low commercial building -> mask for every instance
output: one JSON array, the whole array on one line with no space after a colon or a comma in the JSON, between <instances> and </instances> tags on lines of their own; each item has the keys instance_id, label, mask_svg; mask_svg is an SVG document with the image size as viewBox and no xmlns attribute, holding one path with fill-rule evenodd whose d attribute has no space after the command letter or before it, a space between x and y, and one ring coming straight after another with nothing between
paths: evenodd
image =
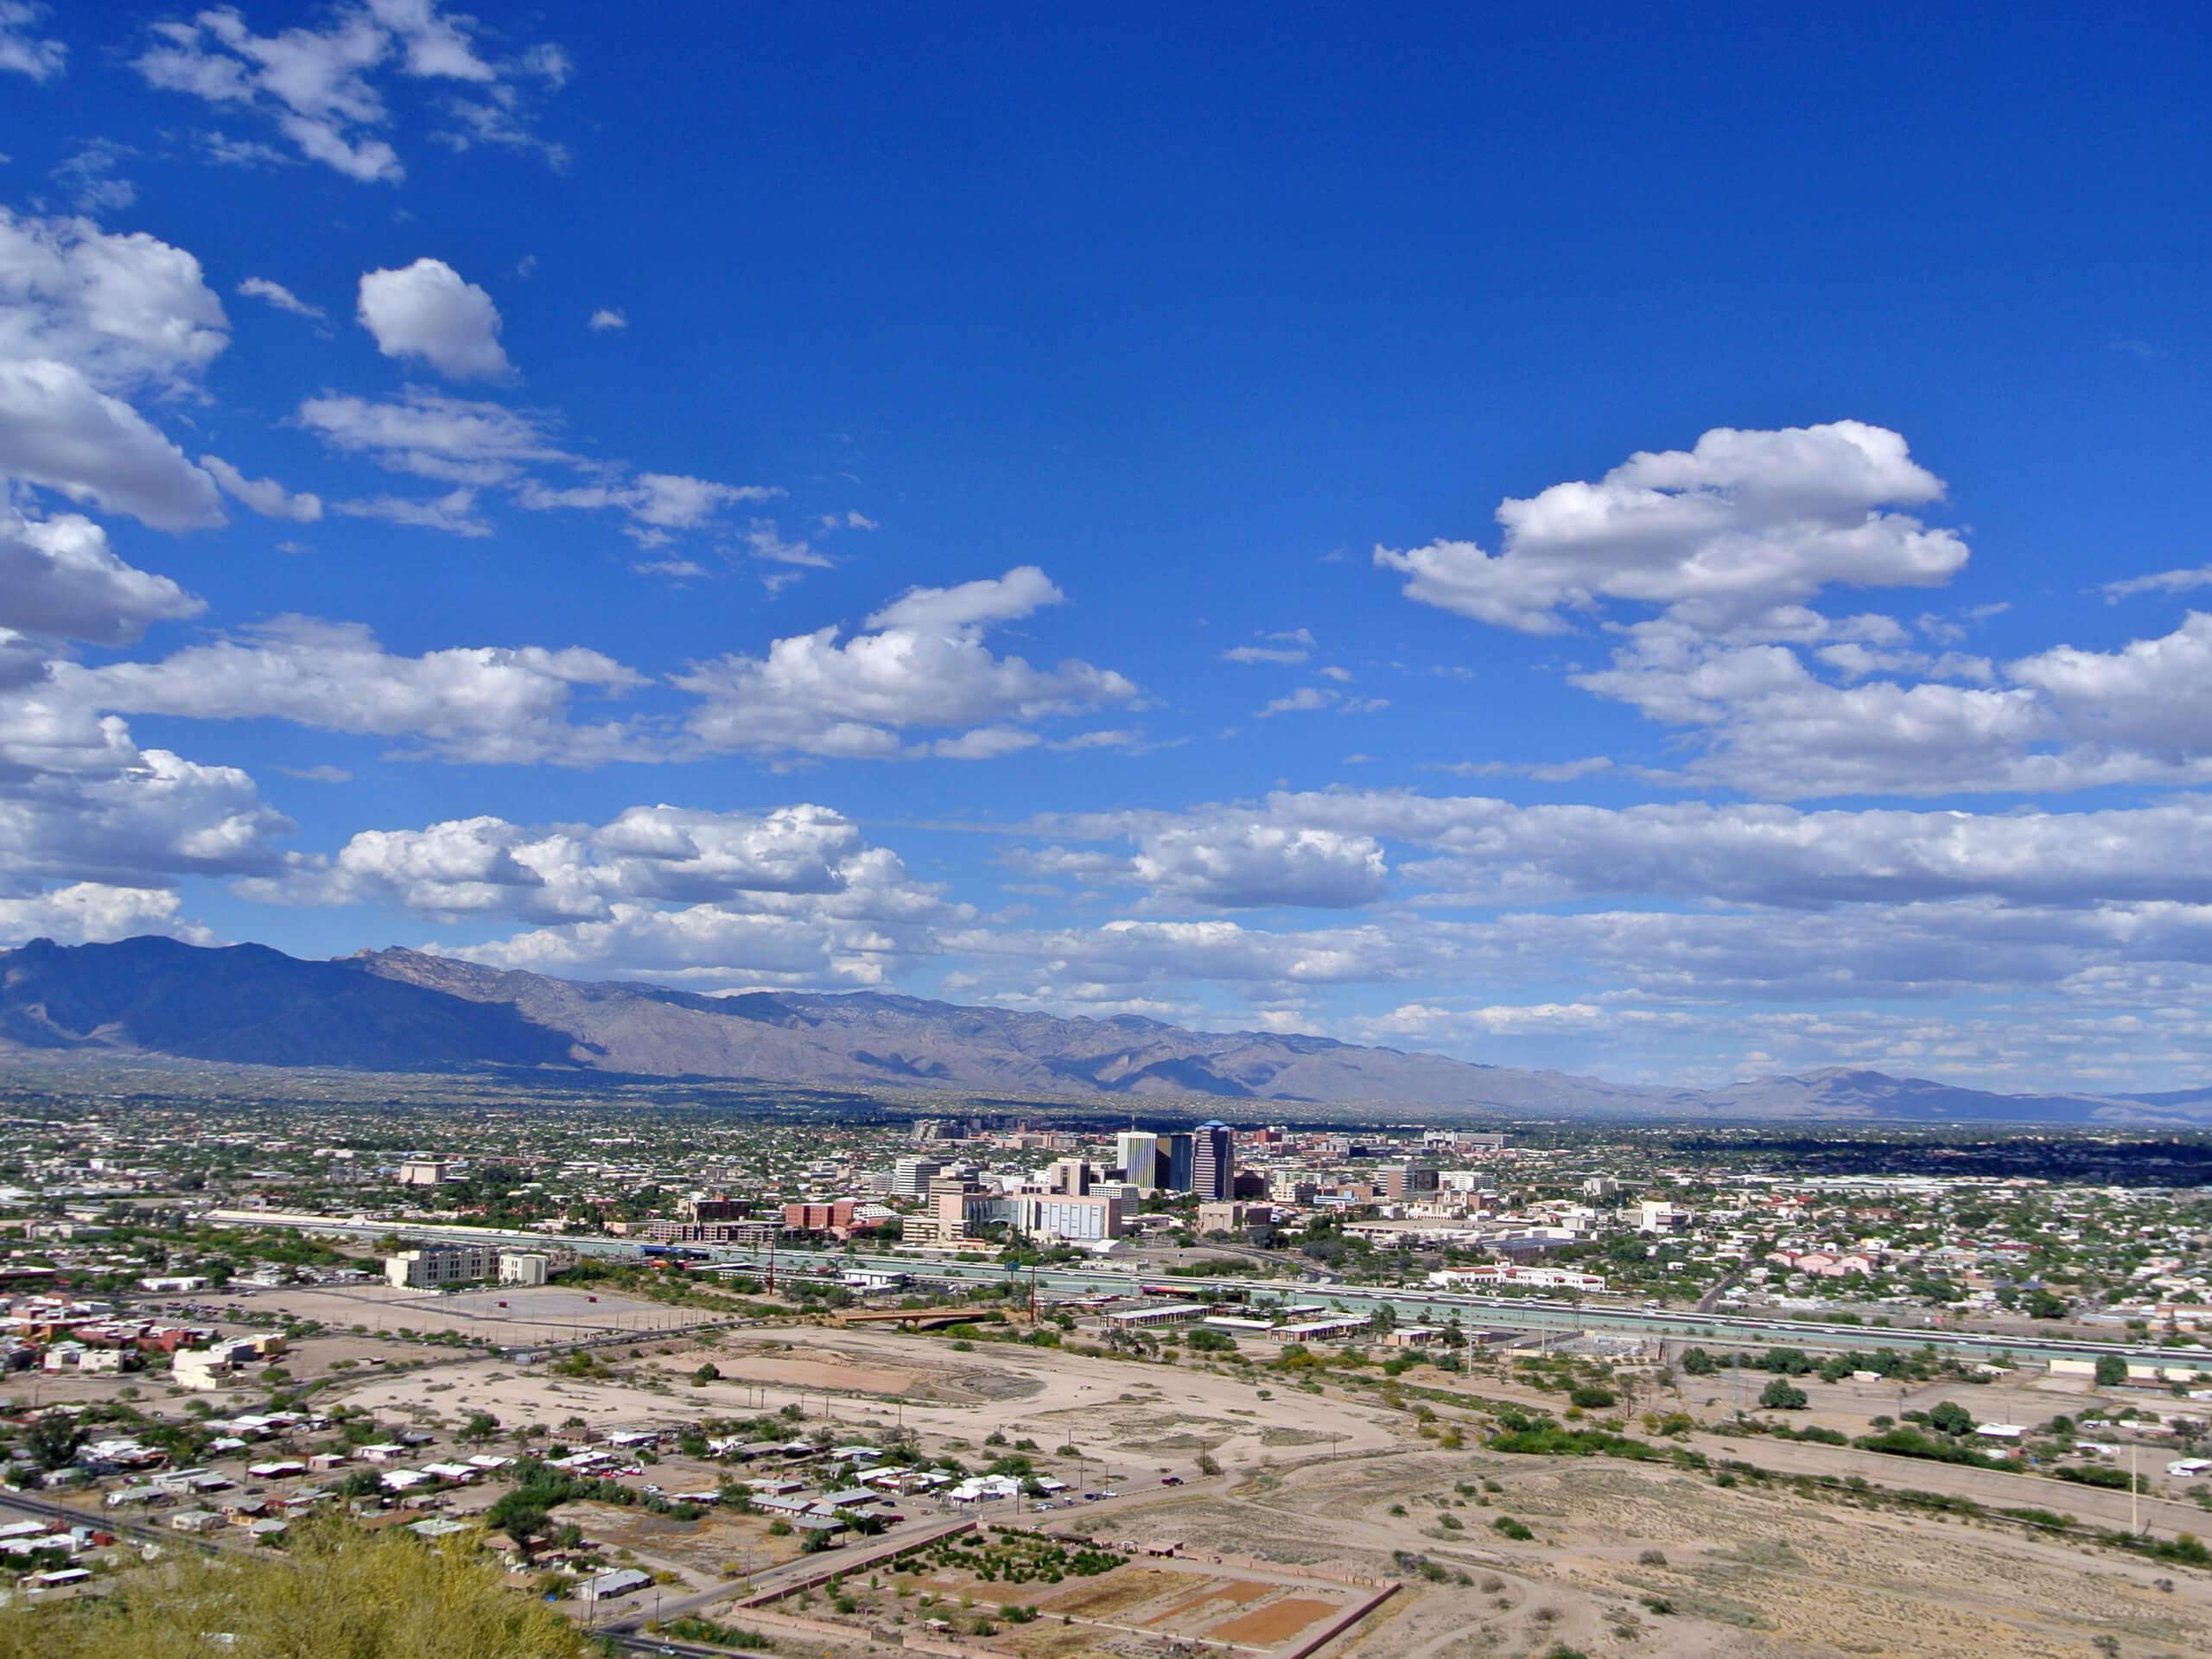
<instances>
[{"instance_id":1,"label":"low commercial building","mask_svg":"<svg viewBox=\"0 0 2212 1659\"><path fill-rule=\"evenodd\" d=\"M1101 1316L1103 1325L1111 1329L1137 1330L1178 1326L1204 1319L1211 1312L1210 1305L1198 1303L1169 1303L1105 1313Z\"/></svg>"},{"instance_id":2,"label":"low commercial building","mask_svg":"<svg viewBox=\"0 0 2212 1659\"><path fill-rule=\"evenodd\" d=\"M1303 1322L1278 1327L1273 1333L1276 1340L1292 1343L1307 1343L1347 1339L1365 1333L1370 1326L1367 1319L1345 1317Z\"/></svg>"},{"instance_id":3,"label":"low commercial building","mask_svg":"<svg viewBox=\"0 0 2212 1659\"><path fill-rule=\"evenodd\" d=\"M1384 1345L1404 1348L1418 1348L1439 1345L1449 1341L1446 1327L1419 1325L1397 1326L1382 1334L1380 1339Z\"/></svg>"},{"instance_id":4,"label":"low commercial building","mask_svg":"<svg viewBox=\"0 0 2212 1659\"><path fill-rule=\"evenodd\" d=\"M1511 1262L1434 1271L1427 1276L1430 1286L1445 1289L1476 1289L1509 1286L1535 1288L1602 1292L1607 1287L1602 1276L1567 1268L1530 1267Z\"/></svg>"},{"instance_id":5,"label":"low commercial building","mask_svg":"<svg viewBox=\"0 0 2212 1659\"><path fill-rule=\"evenodd\" d=\"M848 1268L838 1274L838 1283L844 1288L866 1294L889 1292L903 1288L907 1281L907 1275L901 1272L882 1269Z\"/></svg>"},{"instance_id":6,"label":"low commercial building","mask_svg":"<svg viewBox=\"0 0 2212 1659\"><path fill-rule=\"evenodd\" d=\"M817 1231L850 1228L855 1224L856 1205L850 1199L825 1203L792 1203L783 1205L782 1224L786 1230Z\"/></svg>"},{"instance_id":7,"label":"low commercial building","mask_svg":"<svg viewBox=\"0 0 2212 1659\"><path fill-rule=\"evenodd\" d=\"M283 1338L274 1334L253 1337L222 1339L205 1349L177 1349L172 1359L172 1379L178 1387L202 1391L220 1388L244 1365L270 1358L283 1351Z\"/></svg>"},{"instance_id":8,"label":"low commercial building","mask_svg":"<svg viewBox=\"0 0 2212 1659\"><path fill-rule=\"evenodd\" d=\"M902 1222L901 1242L904 1245L925 1249L948 1245L969 1237L966 1221L927 1215L906 1217Z\"/></svg>"},{"instance_id":9,"label":"low commercial building","mask_svg":"<svg viewBox=\"0 0 2212 1659\"><path fill-rule=\"evenodd\" d=\"M436 1288L494 1279L499 1273L499 1251L493 1246L473 1244L435 1244L397 1253L385 1260L387 1282L397 1288Z\"/></svg>"},{"instance_id":10,"label":"low commercial building","mask_svg":"<svg viewBox=\"0 0 2212 1659\"><path fill-rule=\"evenodd\" d=\"M628 1230L630 1236L641 1236L660 1243L735 1244L760 1246L772 1243L782 1230L779 1222L771 1219L730 1219L683 1220L656 1219L632 1225Z\"/></svg>"},{"instance_id":11,"label":"low commercial building","mask_svg":"<svg viewBox=\"0 0 2212 1659\"><path fill-rule=\"evenodd\" d=\"M701 1224L728 1222L748 1219L753 1216L753 1204L747 1200L731 1199L726 1197L702 1197L689 1201L684 1207L686 1220Z\"/></svg>"},{"instance_id":12,"label":"low commercial building","mask_svg":"<svg viewBox=\"0 0 2212 1659\"><path fill-rule=\"evenodd\" d=\"M1122 1236L1122 1202L1116 1197L1081 1197L1049 1193L1024 1193L1013 1198L1014 1230L1034 1237L1052 1237L1077 1243L1110 1240Z\"/></svg>"},{"instance_id":13,"label":"low commercial building","mask_svg":"<svg viewBox=\"0 0 2212 1659\"><path fill-rule=\"evenodd\" d=\"M1408 1162L1386 1166L1382 1172L1382 1197L1393 1200L1415 1199L1434 1195L1440 1189L1439 1172L1434 1166L1421 1163Z\"/></svg>"},{"instance_id":14,"label":"low commercial building","mask_svg":"<svg viewBox=\"0 0 2212 1659\"><path fill-rule=\"evenodd\" d=\"M1252 1206L1243 1202L1201 1203L1197 1209L1195 1229L1202 1236L1217 1231L1234 1232L1242 1230L1251 1217Z\"/></svg>"},{"instance_id":15,"label":"low commercial building","mask_svg":"<svg viewBox=\"0 0 2212 1659\"><path fill-rule=\"evenodd\" d=\"M528 1287L546 1284L552 1270L552 1256L545 1252L503 1250L495 1246L467 1243L436 1243L399 1252L385 1259L385 1278L395 1288L441 1289L461 1285L493 1282L505 1286Z\"/></svg>"}]
</instances>

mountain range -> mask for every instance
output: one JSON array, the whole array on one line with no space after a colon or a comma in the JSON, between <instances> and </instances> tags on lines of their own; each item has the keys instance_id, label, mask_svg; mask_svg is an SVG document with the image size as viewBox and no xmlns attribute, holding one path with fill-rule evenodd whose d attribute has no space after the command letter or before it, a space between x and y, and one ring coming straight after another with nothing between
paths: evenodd
<instances>
[{"instance_id":1,"label":"mountain range","mask_svg":"<svg viewBox=\"0 0 2212 1659\"><path fill-rule=\"evenodd\" d=\"M861 1090L910 1090L1025 1098L1143 1096L1280 1103L1281 1106L1389 1108L1393 1116L2170 1124L2212 1123L2212 1089L2152 1096L2004 1095L1862 1070L1832 1069L1704 1090L1625 1085L1554 1071L1504 1068L1312 1036L1192 1031L1141 1017L1068 1018L874 993L753 992L715 997L634 982L579 982L390 948L333 961L303 961L255 944L209 949L149 936L110 944L65 946L41 938L0 954L0 1058L136 1054L235 1065L420 1073L487 1068Z\"/></svg>"}]
</instances>

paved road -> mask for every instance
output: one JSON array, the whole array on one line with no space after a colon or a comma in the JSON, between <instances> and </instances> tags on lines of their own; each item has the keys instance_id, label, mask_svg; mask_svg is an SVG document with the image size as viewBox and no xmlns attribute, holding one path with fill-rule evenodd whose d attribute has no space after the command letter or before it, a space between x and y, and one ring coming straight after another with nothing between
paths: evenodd
<instances>
[{"instance_id":1,"label":"paved road","mask_svg":"<svg viewBox=\"0 0 2212 1659\"><path fill-rule=\"evenodd\" d=\"M85 1525L146 1541L171 1544L188 1540L190 1535L98 1510L92 1510L21 1492L0 1490L0 1508L45 1520L60 1520L70 1525Z\"/></svg>"},{"instance_id":2,"label":"paved road","mask_svg":"<svg viewBox=\"0 0 2212 1659\"><path fill-rule=\"evenodd\" d=\"M1190 1291L1243 1289L1269 1296L1315 1296L1357 1314L1389 1307L1401 1321L1440 1322L1456 1313L1462 1324L1537 1332L1596 1332L1729 1348L1764 1347L1779 1343L1853 1351L1931 1344L1939 1351L1977 1361L2007 1357L2090 1359L2109 1353L2212 1376L2212 1352L2163 1349L2063 1337L1894 1329L1692 1310L1678 1310L1294 1281L1220 1278L1188 1281ZM1003 1280L1009 1272L994 1263L952 1266L887 1255L779 1249L774 1257L779 1270L859 1267L902 1273L917 1281L971 1284ZM1081 1295L1128 1294L1144 1277L1126 1268L1063 1266L1037 1269L1033 1276L1040 1290ZM375 1238L396 1230L391 1220L343 1220L272 1212L216 1211L208 1219ZM547 1236L468 1227L400 1227L410 1236L544 1249ZM580 1252L612 1258L639 1259L639 1246L622 1240L564 1236L554 1242ZM708 1261L766 1262L769 1252L732 1246L697 1247ZM1033 1274L1023 1269L1016 1276L1026 1285Z\"/></svg>"},{"instance_id":3,"label":"paved road","mask_svg":"<svg viewBox=\"0 0 2212 1659\"><path fill-rule=\"evenodd\" d=\"M2066 1338L1894 1329L1725 1313L1342 1285L1323 1287L1274 1281L1217 1278L1188 1281L1190 1290L1241 1289L1268 1296L1314 1296L1357 1314L1388 1307L1402 1321L1436 1323L1457 1313L1462 1324L1542 1332L1597 1331L1723 1348L1761 1348L1778 1344L1860 1351L1931 1344L1939 1351L1975 1359L2009 1357L2091 1359L2111 1353L2212 1375L2212 1352L2177 1351ZM807 1262L905 1272L912 1278L973 1284L1008 1277L1009 1270L989 1265L942 1267L892 1256L779 1251L779 1264L790 1271ZM1082 1294L1130 1294L1139 1282L1160 1282L1112 1268L1055 1267L1033 1273L1039 1289ZM717 1247L716 1259L766 1261L766 1253ZM1015 1275L1025 1285L1033 1275L1026 1268Z\"/></svg>"},{"instance_id":4,"label":"paved road","mask_svg":"<svg viewBox=\"0 0 2212 1659\"><path fill-rule=\"evenodd\" d=\"M1719 1301L1728 1290L1738 1283L1741 1276L1740 1273L1732 1273L1715 1283L1696 1303L1696 1312L1701 1315L1711 1314L1715 1311Z\"/></svg>"},{"instance_id":5,"label":"paved road","mask_svg":"<svg viewBox=\"0 0 2212 1659\"><path fill-rule=\"evenodd\" d=\"M906 1523L879 1537L814 1555L807 1555L746 1580L733 1580L683 1595L663 1591L657 1601L650 1590L637 1599L625 1598L620 1610L605 1614L596 1629L618 1633L635 1630L651 1618L664 1622L736 1597L753 1601L786 1593L820 1576L859 1572L879 1561L940 1537L973 1528L975 1518L963 1516L937 1521Z\"/></svg>"}]
</instances>

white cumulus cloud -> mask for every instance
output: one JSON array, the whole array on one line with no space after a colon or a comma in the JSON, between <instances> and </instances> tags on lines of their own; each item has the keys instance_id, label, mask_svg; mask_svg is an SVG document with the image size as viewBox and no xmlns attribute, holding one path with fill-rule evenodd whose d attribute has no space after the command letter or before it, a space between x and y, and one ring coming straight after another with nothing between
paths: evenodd
<instances>
[{"instance_id":1,"label":"white cumulus cloud","mask_svg":"<svg viewBox=\"0 0 2212 1659\"><path fill-rule=\"evenodd\" d=\"M138 747L122 719L99 715L48 681L0 690L0 897L18 902L16 915L52 914L54 925L30 925L30 931L106 938L100 918L174 916L175 906L159 893L186 876L248 875L274 872L280 865L271 841L294 827L260 800L252 779L238 768L197 764L166 750ZM73 905L85 918L81 930L67 920ZM82 889L64 899L52 891L58 885Z\"/></svg>"},{"instance_id":2,"label":"white cumulus cloud","mask_svg":"<svg viewBox=\"0 0 2212 1659\"><path fill-rule=\"evenodd\" d=\"M631 807L607 825L531 828L487 816L435 824L420 830L370 830L358 833L330 860L296 855L284 877L242 884L246 895L274 902L321 905L375 902L441 918L493 914L538 921L608 919L618 904L719 904L751 893L833 895L848 888L848 867L860 868L868 852L856 825L830 809L800 804L762 812L721 812L665 805Z\"/></svg>"},{"instance_id":3,"label":"white cumulus cloud","mask_svg":"<svg viewBox=\"0 0 2212 1659\"><path fill-rule=\"evenodd\" d=\"M760 812L716 812L667 806L631 807L607 825L528 829L491 817L354 836L334 858L295 857L283 874L240 882L245 897L295 904L379 903L445 921L507 916L546 925L492 944L431 950L487 964L556 974L620 973L717 988L747 985L845 988L882 985L935 952L939 926L973 920L972 910L947 901L938 886L916 881L890 850L868 847L851 822L829 810L803 804Z\"/></svg>"},{"instance_id":4,"label":"white cumulus cloud","mask_svg":"<svg viewBox=\"0 0 2212 1659\"><path fill-rule=\"evenodd\" d=\"M784 492L770 486L731 485L683 474L627 471L620 466L591 462L559 447L542 418L488 401L457 398L413 387L386 401L332 393L305 399L299 407L298 421L339 452L365 455L385 469L458 485L471 492L488 486L504 487L515 506L530 511L617 511L628 517L630 533L649 548L668 542L673 534L709 527L728 505L771 499ZM387 497L334 505L334 509L468 535L488 535L491 527L475 512L475 496L457 493L430 502ZM586 474L590 482L548 483L540 470L550 466Z\"/></svg>"},{"instance_id":5,"label":"white cumulus cloud","mask_svg":"<svg viewBox=\"0 0 2212 1659\"><path fill-rule=\"evenodd\" d=\"M432 499L388 495L339 500L331 504L331 511L342 516L378 519L405 527L432 530L474 539L492 536L492 525L475 512L475 491L464 486Z\"/></svg>"},{"instance_id":6,"label":"white cumulus cloud","mask_svg":"<svg viewBox=\"0 0 2212 1659\"><path fill-rule=\"evenodd\" d=\"M249 277L238 283L236 291L241 296L260 299L274 308L294 315L314 319L321 319L327 315L323 309L302 300L285 286L272 280L257 277Z\"/></svg>"},{"instance_id":7,"label":"white cumulus cloud","mask_svg":"<svg viewBox=\"0 0 2212 1659\"><path fill-rule=\"evenodd\" d=\"M322 502L313 493L290 493L275 480L250 480L230 463L214 455L201 456L199 465L213 478L223 491L262 516L310 524L322 518Z\"/></svg>"},{"instance_id":8,"label":"white cumulus cloud","mask_svg":"<svg viewBox=\"0 0 2212 1659\"><path fill-rule=\"evenodd\" d=\"M405 267L365 272L359 282L358 317L386 357L422 359L450 378L505 378L512 370L500 343L501 319L487 291L468 282L444 261L425 257Z\"/></svg>"},{"instance_id":9,"label":"white cumulus cloud","mask_svg":"<svg viewBox=\"0 0 2212 1659\"><path fill-rule=\"evenodd\" d=\"M1016 656L995 657L983 642L988 628L1063 601L1061 592L1036 567L1020 567L998 577L944 588L915 588L868 618L865 631L840 644L836 626L773 641L765 657L728 656L697 665L674 683L702 699L686 723L705 750L887 760L930 750L908 747L903 734L911 728L957 728L938 752L958 758L980 758L1027 745L1028 727L1046 718L1135 699L1137 689L1120 674L1072 659L1043 670Z\"/></svg>"},{"instance_id":10,"label":"white cumulus cloud","mask_svg":"<svg viewBox=\"0 0 2212 1659\"><path fill-rule=\"evenodd\" d=\"M1382 897L1386 844L1423 855L1395 861L1401 896L1420 905L1530 906L1611 898L1797 910L1971 898L2060 909L2167 897L2212 904L2212 796L2184 796L2156 805L2079 812L1978 813L1895 809L1809 811L1772 804L1657 803L1619 809L1579 804L1522 805L1492 798L1346 789L1270 794L1262 804L1049 817L1030 826L1046 846L1014 857L1015 866L1090 882L1147 887L1156 902L1355 906ZM1084 848L1100 842L1133 843L1133 857Z\"/></svg>"},{"instance_id":11,"label":"white cumulus cloud","mask_svg":"<svg viewBox=\"0 0 2212 1659\"><path fill-rule=\"evenodd\" d=\"M27 0L0 0L0 71L23 74L40 83L61 74L66 67L67 48L63 42L38 35L33 32L50 13L48 6Z\"/></svg>"},{"instance_id":12,"label":"white cumulus cloud","mask_svg":"<svg viewBox=\"0 0 2212 1659\"><path fill-rule=\"evenodd\" d=\"M398 181L404 171L398 152L384 135L394 123L385 93L394 80L436 83L440 112L451 124L432 134L454 149L482 143L540 149L557 163L563 155L530 132L526 92L534 86L557 87L567 78L568 60L556 48L539 46L499 61L481 50L474 18L442 11L435 0L366 0L334 9L321 28L293 27L267 36L255 34L238 9L224 6L200 10L189 21L156 23L152 43L135 61L138 72L152 86L200 99L213 106L265 117L305 156L362 182Z\"/></svg>"},{"instance_id":13,"label":"white cumulus cloud","mask_svg":"<svg viewBox=\"0 0 2212 1659\"><path fill-rule=\"evenodd\" d=\"M134 642L154 622L188 618L200 613L205 605L167 577L137 569L116 556L102 527L78 514L39 520L13 509L0 508L0 626L23 634L108 645Z\"/></svg>"},{"instance_id":14,"label":"white cumulus cloud","mask_svg":"<svg viewBox=\"0 0 2212 1659\"><path fill-rule=\"evenodd\" d=\"M393 401L376 402L353 396L327 395L302 401L298 419L338 450L367 454L387 468L443 481L479 486L516 480L524 463L573 460L554 444L537 422L494 403L458 399L412 388Z\"/></svg>"},{"instance_id":15,"label":"white cumulus cloud","mask_svg":"<svg viewBox=\"0 0 2212 1659\"><path fill-rule=\"evenodd\" d=\"M162 935L203 945L219 942L208 929L183 918L180 897L171 891L79 882L23 898L0 898L0 941L13 944L43 937L66 943L110 943L146 935Z\"/></svg>"},{"instance_id":16,"label":"white cumulus cloud","mask_svg":"<svg viewBox=\"0 0 2212 1659\"><path fill-rule=\"evenodd\" d=\"M1348 909L1372 902L1382 895L1388 869L1382 849L1371 837L1323 828L1250 823L1166 830L1146 837L1129 876L1169 903L1240 908L1281 906Z\"/></svg>"},{"instance_id":17,"label":"white cumulus cloud","mask_svg":"<svg viewBox=\"0 0 2212 1659\"><path fill-rule=\"evenodd\" d=\"M321 729L415 739L424 753L454 760L491 764L588 764L644 755L625 723L575 726L567 716L577 690L619 696L642 683L637 673L594 651L537 647L447 649L410 658L386 653L365 627L291 616L238 639L188 648L156 663L119 663L95 668L59 663L54 670L57 691L86 708L216 720L283 719Z\"/></svg>"},{"instance_id":18,"label":"white cumulus cloud","mask_svg":"<svg viewBox=\"0 0 2212 1659\"><path fill-rule=\"evenodd\" d=\"M221 524L225 520L215 482L127 402L100 391L74 366L50 359L0 360L0 472L55 491L74 502L130 515L156 528L179 531Z\"/></svg>"},{"instance_id":19,"label":"white cumulus cloud","mask_svg":"<svg viewBox=\"0 0 2212 1659\"><path fill-rule=\"evenodd\" d=\"M687 475L640 473L614 482L559 488L527 482L515 492L516 505L532 510L581 509L590 510L618 509L628 514L639 539L650 547L669 540L667 531L696 530L711 523L726 505L768 499L782 493L779 489L756 486L733 486Z\"/></svg>"},{"instance_id":20,"label":"white cumulus cloud","mask_svg":"<svg viewBox=\"0 0 2212 1659\"><path fill-rule=\"evenodd\" d=\"M103 391L125 392L150 385L168 391L184 389L228 345L227 323L219 297L205 284L199 262L190 254L145 233L112 234L82 219L31 219L0 210L0 359L65 361Z\"/></svg>"},{"instance_id":21,"label":"white cumulus cloud","mask_svg":"<svg viewBox=\"0 0 2212 1659\"><path fill-rule=\"evenodd\" d=\"M1496 556L1467 541L1440 541L1407 552L1377 548L1376 564L1407 575L1406 595L1495 625L1541 634L1565 630L1573 613L1597 612L1607 600L1665 607L1675 619L1701 628L1725 628L1774 607L1801 603L1826 586L1942 586L1967 562L1967 547L1957 535L1891 509L1940 500L1942 482L1911 460L1898 434L1855 421L1771 431L1713 429L1691 450L1637 454L1597 482L1561 482L1528 499L1507 499L1497 512L1505 538Z\"/></svg>"},{"instance_id":22,"label":"white cumulus cloud","mask_svg":"<svg viewBox=\"0 0 2212 1659\"><path fill-rule=\"evenodd\" d=\"M2063 645L1999 664L1967 655L1863 651L1815 643L1854 626L1898 626L1886 618L1857 618L1834 624L1808 612L1796 613L1806 626L1769 639L1756 626L1715 638L1665 618L1630 627L1609 667L1570 676L1573 684L1629 703L1653 721L1696 732L1700 749L1681 770L1684 781L1718 784L1766 797L2071 791L2113 785L2212 782L2212 721L2205 717L2201 689L2212 668L2212 617L2192 612L2171 632L2105 652Z\"/></svg>"},{"instance_id":23,"label":"white cumulus cloud","mask_svg":"<svg viewBox=\"0 0 2212 1659\"><path fill-rule=\"evenodd\" d=\"M217 486L129 399L189 392L202 370L229 342L223 311L192 255L145 234L113 235L81 219L35 219L0 212L0 475L54 491L74 502L134 516L159 529L182 530L222 523Z\"/></svg>"}]
</instances>

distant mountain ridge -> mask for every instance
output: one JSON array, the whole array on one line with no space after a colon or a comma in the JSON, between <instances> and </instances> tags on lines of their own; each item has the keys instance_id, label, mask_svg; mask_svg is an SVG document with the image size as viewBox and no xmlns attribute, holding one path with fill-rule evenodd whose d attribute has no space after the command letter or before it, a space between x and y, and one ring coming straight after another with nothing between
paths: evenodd
<instances>
[{"instance_id":1,"label":"distant mountain ridge","mask_svg":"<svg viewBox=\"0 0 2212 1659\"><path fill-rule=\"evenodd\" d=\"M1394 1115L1849 1120L1860 1122L2212 1122L2212 1089L2144 1096L2003 1095L1844 1067L1700 1090L1624 1085L1554 1071L1499 1067L1312 1036L1195 1032L1134 1015L1100 1020L963 1006L894 995L755 992L716 998L639 983L574 982L390 948L330 962L303 961L256 944L209 949L147 936L110 944L65 946L43 938L0 954L0 1044L19 1054L129 1053L245 1065L422 1072L476 1067L524 1068L850 1090L917 1089L1040 1096L1154 1096L1392 1109Z\"/></svg>"}]
</instances>

